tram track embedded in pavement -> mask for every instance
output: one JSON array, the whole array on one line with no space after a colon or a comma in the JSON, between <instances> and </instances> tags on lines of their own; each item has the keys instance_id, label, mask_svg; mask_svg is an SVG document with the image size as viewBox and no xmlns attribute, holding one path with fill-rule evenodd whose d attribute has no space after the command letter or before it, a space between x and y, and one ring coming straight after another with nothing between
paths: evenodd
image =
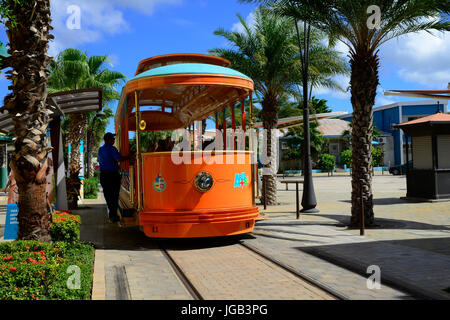
<instances>
[{"instance_id":1,"label":"tram track embedded in pavement","mask_svg":"<svg viewBox=\"0 0 450 320\"><path fill-rule=\"evenodd\" d=\"M199 271L192 267L192 264L186 263L187 260L180 258L180 253L185 252L181 257L190 257L192 263L192 257L198 254L198 262L201 266L201 254L198 250L203 248L194 242L192 246L185 243L174 244L170 245L170 248L166 246L164 241L160 243L158 240L158 245L162 253L166 258L177 276L183 284L194 300L216 299L213 297L205 296L200 291L205 289L204 283L199 285ZM261 262L261 265L266 264L274 265L279 268L281 273L286 274L287 278L293 279L295 278L309 286L315 288L316 292L324 292L321 294L317 294L317 300L327 296L332 299L343 300L348 300L349 298L310 277L309 277L270 257L249 245L240 242L230 245L237 248L242 248L244 256L247 256L247 251L249 257L253 257L258 256L257 260ZM213 249L217 246L206 246L205 249ZM220 283L220 280L214 277L212 280ZM225 259L230 260L234 257L225 257ZM179 246L183 247L183 250L178 250ZM239 282L239 276L235 281ZM215 290L212 290L208 295ZM297 280L291 280L295 282ZM244 299L247 299L244 295Z\"/></svg>"},{"instance_id":2,"label":"tram track embedded in pavement","mask_svg":"<svg viewBox=\"0 0 450 320\"><path fill-rule=\"evenodd\" d=\"M194 300L205 300L202 296L191 282L184 272L182 268L178 265L170 255L165 248L164 248L159 244L158 244L162 253L167 260L177 276L183 284L188 292L192 296Z\"/></svg>"}]
</instances>

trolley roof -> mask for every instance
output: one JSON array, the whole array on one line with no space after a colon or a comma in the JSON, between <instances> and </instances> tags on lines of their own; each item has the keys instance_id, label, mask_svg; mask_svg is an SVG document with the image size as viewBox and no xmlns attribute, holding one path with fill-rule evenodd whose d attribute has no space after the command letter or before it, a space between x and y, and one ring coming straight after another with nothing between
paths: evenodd
<instances>
[{"instance_id":1,"label":"trolley roof","mask_svg":"<svg viewBox=\"0 0 450 320\"><path fill-rule=\"evenodd\" d=\"M146 130L152 131L161 130L172 130L189 126L195 121L201 120L230 105L249 97L254 88L253 81L247 76L223 65L230 64L227 60L218 57L192 54L188 55L177 54L150 58L143 61L138 68L138 74L124 86L116 115L116 131L119 125L125 125L124 118L126 117L129 131L136 131L135 114L135 93L137 93L141 114L141 119L146 121ZM154 67L155 63L161 63L161 61L170 62L176 61L179 63L168 63L164 66ZM210 63L190 62L196 59Z\"/></svg>"},{"instance_id":2,"label":"trolley roof","mask_svg":"<svg viewBox=\"0 0 450 320\"><path fill-rule=\"evenodd\" d=\"M159 67L173 64L186 63L202 63L222 66L225 67L229 67L231 63L227 60L223 58L215 56L201 54L178 53L174 54L162 55L149 58L141 61L138 66L137 70L136 75L148 70Z\"/></svg>"}]
</instances>

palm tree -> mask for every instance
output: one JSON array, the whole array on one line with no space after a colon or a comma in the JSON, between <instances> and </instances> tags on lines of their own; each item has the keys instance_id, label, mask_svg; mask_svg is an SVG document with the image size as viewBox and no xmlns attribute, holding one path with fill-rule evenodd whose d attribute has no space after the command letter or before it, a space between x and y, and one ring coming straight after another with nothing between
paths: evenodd
<instances>
[{"instance_id":1,"label":"palm tree","mask_svg":"<svg viewBox=\"0 0 450 320\"><path fill-rule=\"evenodd\" d=\"M342 138L347 140L347 144L350 145L350 141L352 136L352 129L353 125L352 122L349 122L348 125L348 129L344 130L341 135L341 139ZM373 126L372 139L372 141L377 141L379 137L380 137L382 133L380 129L377 128L379 127Z\"/></svg>"},{"instance_id":2,"label":"palm tree","mask_svg":"<svg viewBox=\"0 0 450 320\"><path fill-rule=\"evenodd\" d=\"M57 59L50 66L51 72L48 83L50 92L81 89L88 88L103 88L103 102L106 103L121 97L115 86L125 80L126 77L122 73L110 70L105 68L105 63L109 61L107 56L94 56L88 57L86 53L76 49L66 49L58 55ZM67 189L70 209L76 208L81 183L78 177L80 169L80 142L86 135L87 120L88 116L86 113L74 113L69 116L69 134L71 145L71 150L69 168L69 177Z\"/></svg>"},{"instance_id":3,"label":"palm tree","mask_svg":"<svg viewBox=\"0 0 450 320\"><path fill-rule=\"evenodd\" d=\"M289 145L289 149L286 153L289 157L299 159L303 159L303 148L299 147L304 144L305 138L304 131L304 127L301 125L289 128L286 137L291 137L288 143ZM311 155L314 161L317 161L324 148L326 145L326 141L322 134L318 129L319 125L318 120L310 121L310 127Z\"/></svg>"},{"instance_id":4,"label":"palm tree","mask_svg":"<svg viewBox=\"0 0 450 320\"><path fill-rule=\"evenodd\" d=\"M88 133L86 138L87 154L87 166L86 164L87 172L87 177L94 177L94 162L92 161L94 152L96 150L99 148L104 136L110 117L111 119L114 115L113 111L108 107L103 108L104 117L98 117L95 113L91 112L87 112L87 123Z\"/></svg>"},{"instance_id":5,"label":"palm tree","mask_svg":"<svg viewBox=\"0 0 450 320\"><path fill-rule=\"evenodd\" d=\"M260 8L255 11L255 27L250 27L242 17L238 15L239 20L244 28L244 32L232 32L222 29L215 30L214 34L222 36L228 40L234 47L233 49L225 49L221 48L210 50L211 53L230 60L233 68L242 72L252 78L255 84L255 89L262 98L262 122L267 134L267 157L269 161L264 165L265 169L264 173L267 184L267 204L276 205L276 150L272 136L277 126L279 105L278 100L281 94L294 85L295 81L299 78L295 73L297 61L294 57L296 53L295 41L295 32L290 23L284 19L278 19L268 9Z\"/></svg>"},{"instance_id":6,"label":"palm tree","mask_svg":"<svg viewBox=\"0 0 450 320\"><path fill-rule=\"evenodd\" d=\"M352 142L353 151L352 190L352 207L351 226L358 226L360 222L360 213L363 208L365 215L364 220L366 225L374 225L374 220L371 169L371 144L373 132L373 117L372 108L374 104L379 82L379 52L380 46L390 40L409 33L427 30L450 31L450 22L438 19L440 14L450 14L450 2L446 0L361 0L357 1L339 0L327 0L323 1L307 0L276 0L271 2L281 6L291 6L294 2L299 8L300 19L307 21L315 27L328 35L332 43L338 40L342 41L349 49L351 73L350 85L353 110L353 119ZM378 25L373 20L369 8L377 5L381 12L381 19Z\"/></svg>"},{"instance_id":7,"label":"palm tree","mask_svg":"<svg viewBox=\"0 0 450 320\"><path fill-rule=\"evenodd\" d=\"M255 83L255 94L260 97L262 107L261 116L264 127L267 131L269 138L267 142L267 157L272 160L264 166L271 169L267 175L267 204L276 204L276 188L275 169L276 149L273 145L271 133L278 121L278 113L281 100L285 101L287 96L298 97L298 86L302 84L301 70L297 42L297 34L292 21L286 18L275 16L272 11L261 6L255 12L255 25L251 28L239 14L238 18L244 28L244 32L230 32L223 29L216 30L214 34L223 36L233 45L234 49L216 49L210 50L211 53L221 56L231 61L232 67L251 77ZM324 34L316 30L312 30L312 51L316 54L312 60L310 67L311 72L316 76L312 87L326 86L341 89L330 77L338 74L345 73L348 68L338 52L328 48L323 44Z\"/></svg>"},{"instance_id":8,"label":"palm tree","mask_svg":"<svg viewBox=\"0 0 450 320\"><path fill-rule=\"evenodd\" d=\"M18 212L19 230L18 239L24 239L44 241L51 241L49 230L50 226L49 215L47 211L45 184L46 180L47 158L49 151L47 137L47 127L49 123L49 115L46 105L47 91L46 84L49 73L48 69L51 59L47 54L49 39L54 38L49 33L51 29L50 5L49 0L36 0L22 1L10 0L1 2L2 10L6 7L8 11L5 24L9 41L9 51L10 56L3 59L3 67L10 67L7 78L12 81L10 88L13 92L4 97L4 107L10 114L14 124L13 134L15 138L15 149L11 161L11 167L18 186L19 193Z\"/></svg>"}]
</instances>

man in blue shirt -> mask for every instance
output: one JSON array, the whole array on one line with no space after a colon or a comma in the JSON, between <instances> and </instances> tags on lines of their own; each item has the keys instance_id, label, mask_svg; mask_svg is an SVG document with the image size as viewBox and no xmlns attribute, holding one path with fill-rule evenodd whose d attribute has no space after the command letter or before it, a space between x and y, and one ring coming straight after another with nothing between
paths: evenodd
<instances>
[{"instance_id":1,"label":"man in blue shirt","mask_svg":"<svg viewBox=\"0 0 450 320\"><path fill-rule=\"evenodd\" d=\"M104 135L104 140L105 142L103 146L99 148L98 155L98 159L100 166L100 181L108 208L109 212L109 218L112 223L119 221L119 217L117 213L118 207L118 203L121 181L121 176L119 170L120 170L118 162L121 161L128 160L130 157L123 157L114 145L115 139L115 134L109 133L109 132Z\"/></svg>"}]
</instances>

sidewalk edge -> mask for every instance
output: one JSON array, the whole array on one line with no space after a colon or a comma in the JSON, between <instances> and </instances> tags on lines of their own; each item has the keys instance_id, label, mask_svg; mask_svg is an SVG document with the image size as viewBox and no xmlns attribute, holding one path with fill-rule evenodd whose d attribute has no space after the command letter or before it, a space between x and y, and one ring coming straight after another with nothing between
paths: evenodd
<instances>
[{"instance_id":1,"label":"sidewalk edge","mask_svg":"<svg viewBox=\"0 0 450 320\"><path fill-rule=\"evenodd\" d=\"M92 300L106 300L106 292L105 269L105 250L97 249L95 251L94 274L93 279Z\"/></svg>"}]
</instances>

